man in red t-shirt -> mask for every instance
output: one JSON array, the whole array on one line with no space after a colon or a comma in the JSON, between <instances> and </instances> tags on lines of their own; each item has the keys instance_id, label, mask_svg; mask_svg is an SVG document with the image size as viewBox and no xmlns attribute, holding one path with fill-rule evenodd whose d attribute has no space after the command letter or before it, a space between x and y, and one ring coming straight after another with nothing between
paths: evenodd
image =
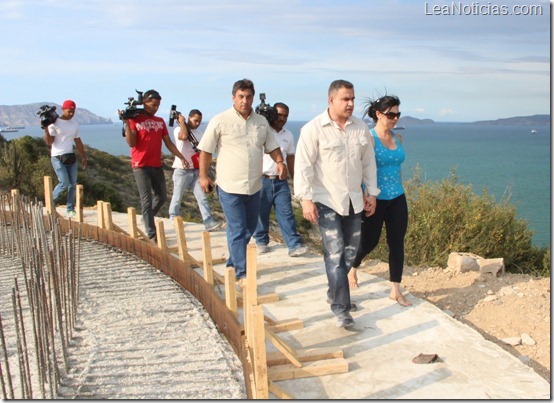
<instances>
[{"instance_id":1,"label":"man in red t-shirt","mask_svg":"<svg viewBox=\"0 0 554 403\"><path fill-rule=\"evenodd\" d=\"M180 159L185 166L187 162L170 138L164 119L155 116L161 102L161 95L155 89L144 92L143 99L143 109L135 118L123 120L125 127L125 136L127 143L131 148L131 162L135 179L139 192L144 223L148 238L156 242L156 230L154 217L167 200L167 193L162 161L162 140L173 155Z\"/></svg>"}]
</instances>

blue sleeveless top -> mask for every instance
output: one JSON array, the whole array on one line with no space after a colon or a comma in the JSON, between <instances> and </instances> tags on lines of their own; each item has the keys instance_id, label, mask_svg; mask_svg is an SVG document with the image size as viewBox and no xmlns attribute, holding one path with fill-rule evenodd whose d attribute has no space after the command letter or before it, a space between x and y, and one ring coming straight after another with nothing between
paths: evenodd
<instances>
[{"instance_id":1,"label":"blue sleeveless top","mask_svg":"<svg viewBox=\"0 0 554 403\"><path fill-rule=\"evenodd\" d=\"M403 194L404 190L401 177L401 165L405 159L405 153L401 144L396 135L392 134L397 146L396 150L390 150L381 143L375 130L371 129L372 136L374 137L375 143L374 147L377 170L377 184L381 192L376 198L380 200L391 200Z\"/></svg>"}]
</instances>

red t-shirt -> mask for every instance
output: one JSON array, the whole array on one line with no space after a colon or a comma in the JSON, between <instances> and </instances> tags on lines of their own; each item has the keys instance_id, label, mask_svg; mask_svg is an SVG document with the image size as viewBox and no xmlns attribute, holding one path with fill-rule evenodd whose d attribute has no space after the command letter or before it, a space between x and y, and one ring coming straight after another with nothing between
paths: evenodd
<instances>
[{"instance_id":1,"label":"red t-shirt","mask_svg":"<svg viewBox=\"0 0 554 403\"><path fill-rule=\"evenodd\" d=\"M162 118L156 116L140 115L133 119L129 119L129 125L131 130L137 130L137 141L135 146L131 148L131 162L133 168L143 167L147 166L152 167L162 167L162 138L168 134L167 126Z\"/></svg>"}]
</instances>

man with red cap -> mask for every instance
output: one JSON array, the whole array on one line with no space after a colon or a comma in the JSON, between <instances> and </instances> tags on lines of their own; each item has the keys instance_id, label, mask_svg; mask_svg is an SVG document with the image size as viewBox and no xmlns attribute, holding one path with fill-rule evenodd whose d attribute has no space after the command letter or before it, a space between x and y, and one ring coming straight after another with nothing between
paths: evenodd
<instances>
[{"instance_id":1,"label":"man with red cap","mask_svg":"<svg viewBox=\"0 0 554 403\"><path fill-rule=\"evenodd\" d=\"M76 156L73 147L73 142L81 157L83 170L86 168L87 162L83 144L78 134L79 128L78 124L73 118L75 113L76 105L74 101L70 100L65 100L62 105L62 114L56 121L45 128L45 142L51 146L51 162L59 182L54 189L53 194L54 203L57 203L62 192L67 189L67 211L68 217L75 217L76 214L75 209L77 174L78 167Z\"/></svg>"}]
</instances>

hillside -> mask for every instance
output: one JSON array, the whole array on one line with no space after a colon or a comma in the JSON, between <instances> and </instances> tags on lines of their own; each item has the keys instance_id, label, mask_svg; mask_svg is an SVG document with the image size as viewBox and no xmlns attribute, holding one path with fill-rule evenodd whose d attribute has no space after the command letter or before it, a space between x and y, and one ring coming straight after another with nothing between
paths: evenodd
<instances>
[{"instance_id":1,"label":"hillside","mask_svg":"<svg viewBox=\"0 0 554 403\"><path fill-rule=\"evenodd\" d=\"M490 120L473 122L473 124L488 125L515 125L544 126L550 124L550 115L533 115L531 116L521 116L515 117L505 118L494 120Z\"/></svg>"},{"instance_id":2,"label":"hillside","mask_svg":"<svg viewBox=\"0 0 554 403\"><path fill-rule=\"evenodd\" d=\"M61 105L53 102L41 102L22 105L0 105L0 126L34 126L39 125L40 118L36 113L41 106L46 104L52 106L56 106L56 111L61 115ZM95 114L86 109L77 107L74 119L80 124L108 124L112 123L111 119L106 119Z\"/></svg>"}]
</instances>

